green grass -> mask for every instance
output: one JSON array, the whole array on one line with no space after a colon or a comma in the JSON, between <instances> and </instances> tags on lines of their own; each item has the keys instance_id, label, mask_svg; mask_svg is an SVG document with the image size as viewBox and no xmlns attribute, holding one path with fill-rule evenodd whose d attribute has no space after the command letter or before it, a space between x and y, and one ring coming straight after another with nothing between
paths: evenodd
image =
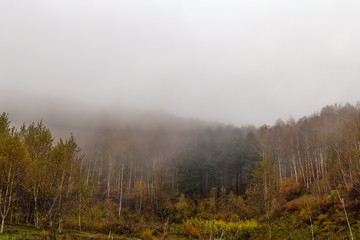
<instances>
[{"instance_id":1,"label":"green grass","mask_svg":"<svg viewBox=\"0 0 360 240\"><path fill-rule=\"evenodd\" d=\"M45 239L41 235L41 231L29 226L19 225L6 225L4 234L0 234L0 240L4 240L29 239ZM92 233L75 231L66 231L62 234L56 233L56 239L67 240L79 239L80 240L86 240L90 239L97 240L103 240L108 239L108 235L96 233ZM113 235L113 240L132 240L129 238L122 236ZM50 239L50 231L45 231L46 239Z\"/></svg>"},{"instance_id":2,"label":"green grass","mask_svg":"<svg viewBox=\"0 0 360 240\"><path fill-rule=\"evenodd\" d=\"M5 229L5 233L0 234L0 240L14 240L21 239L36 240L45 239L41 235L39 230L29 226L19 225L6 225ZM96 233L82 232L73 230L69 230L64 232L64 234L56 234L56 239L59 240L91 240L89 239L96 240L107 240L109 235L105 234ZM112 239L117 240L136 240L140 238L131 238L123 236L116 235L112 235ZM170 236L166 239L175 240L186 240L188 239L183 237L177 236ZM154 240L158 239L162 239L162 237L157 237L159 238L153 237ZM47 235L46 239L50 240L50 236Z\"/></svg>"},{"instance_id":3,"label":"green grass","mask_svg":"<svg viewBox=\"0 0 360 240\"><path fill-rule=\"evenodd\" d=\"M5 225L5 233L0 234L0 240L15 240L19 239L23 240L24 239L33 240L44 239L44 237L41 237L41 231L34 228L34 227L22 225ZM107 240L109 235L98 233L83 232L72 230L68 230L61 234L56 233L56 240L89 240L91 239L96 240ZM117 240L135 240L140 238L131 238L124 236L112 235L112 239ZM187 238L174 236L169 236L168 239L173 240L184 240ZM50 240L50 232L46 230L46 239ZM152 239L162 239L161 237L157 238L155 237Z\"/></svg>"},{"instance_id":4,"label":"green grass","mask_svg":"<svg viewBox=\"0 0 360 240\"><path fill-rule=\"evenodd\" d=\"M5 232L2 234L0 234L0 239L36 239L36 237L39 237L39 231L31 227L26 226L22 226L18 225L12 226L6 225L5 228Z\"/></svg>"}]
</instances>

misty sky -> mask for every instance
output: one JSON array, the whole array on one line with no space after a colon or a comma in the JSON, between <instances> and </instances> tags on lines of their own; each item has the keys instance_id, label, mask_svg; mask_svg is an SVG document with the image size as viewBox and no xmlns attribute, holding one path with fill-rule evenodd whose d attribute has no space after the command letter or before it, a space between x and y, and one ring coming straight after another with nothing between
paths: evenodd
<instances>
[{"instance_id":1,"label":"misty sky","mask_svg":"<svg viewBox=\"0 0 360 240\"><path fill-rule=\"evenodd\" d=\"M346 1L232 0L143 0L112 1L108 0L30 1L0 0L0 101L6 102L5 96L10 94L30 104L33 97L50 98L78 101L95 108L114 106L129 108L161 110L185 117L190 117L236 124L272 124L279 118L287 119L291 116L296 118L313 113L329 103L356 103L360 98L360 1Z\"/></svg>"}]
</instances>

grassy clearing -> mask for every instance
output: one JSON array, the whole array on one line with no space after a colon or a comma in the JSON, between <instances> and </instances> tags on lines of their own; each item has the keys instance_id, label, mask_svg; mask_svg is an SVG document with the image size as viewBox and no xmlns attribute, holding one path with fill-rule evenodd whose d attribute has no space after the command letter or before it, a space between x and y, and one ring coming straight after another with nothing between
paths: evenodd
<instances>
[{"instance_id":1,"label":"grassy clearing","mask_svg":"<svg viewBox=\"0 0 360 240\"><path fill-rule=\"evenodd\" d=\"M31 227L25 226L17 226L19 225L13 226L7 226L9 225L5 226L5 233L1 234L0 235L0 239L36 239L36 237L40 237L39 232L39 231Z\"/></svg>"},{"instance_id":2,"label":"grassy clearing","mask_svg":"<svg viewBox=\"0 0 360 240\"><path fill-rule=\"evenodd\" d=\"M84 240L90 239L97 240L104 240L109 238L109 236L104 234L93 233L74 231L66 231L62 234L56 233L54 238L54 234L49 231L40 231L32 227L20 225L14 225L10 226L6 226L5 233L0 234L0 240L5 240L27 239L31 240L36 239L52 239L71 240L75 239ZM124 236L111 235L113 240L131 240L134 238L128 238Z\"/></svg>"},{"instance_id":3,"label":"grassy clearing","mask_svg":"<svg viewBox=\"0 0 360 240\"><path fill-rule=\"evenodd\" d=\"M41 231L34 228L30 226L18 225L6 225L5 232L6 233L0 234L0 240L24 240L22 239L33 240L46 239L50 240L54 239L59 240L104 240L110 239L108 234L95 233L83 232L71 230L66 231L62 234L55 233L55 237L50 231ZM116 240L136 240L140 238L133 238L111 234L111 239ZM188 238L170 236L168 239L175 240L185 240ZM161 237L158 238L153 235L152 240L157 240L164 239Z\"/></svg>"}]
</instances>

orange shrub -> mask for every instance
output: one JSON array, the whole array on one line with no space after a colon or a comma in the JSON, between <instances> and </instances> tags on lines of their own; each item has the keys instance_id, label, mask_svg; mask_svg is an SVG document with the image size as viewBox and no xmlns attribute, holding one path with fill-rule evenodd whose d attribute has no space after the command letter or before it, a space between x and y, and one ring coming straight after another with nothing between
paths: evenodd
<instances>
[{"instance_id":1,"label":"orange shrub","mask_svg":"<svg viewBox=\"0 0 360 240\"><path fill-rule=\"evenodd\" d=\"M199 238L201 237L200 234L200 230L194 226L192 225L186 225L184 229L184 233L189 237L195 238Z\"/></svg>"},{"instance_id":2,"label":"orange shrub","mask_svg":"<svg viewBox=\"0 0 360 240\"><path fill-rule=\"evenodd\" d=\"M300 208L300 204L296 203L291 203L287 205L286 210L289 212L294 212L299 210Z\"/></svg>"},{"instance_id":3,"label":"orange shrub","mask_svg":"<svg viewBox=\"0 0 360 240\"><path fill-rule=\"evenodd\" d=\"M287 201L294 199L299 196L301 192L301 188L302 188L300 183L295 181L294 180L289 178L289 179L282 180L280 183L280 189L279 193L281 197Z\"/></svg>"},{"instance_id":4,"label":"orange shrub","mask_svg":"<svg viewBox=\"0 0 360 240\"><path fill-rule=\"evenodd\" d=\"M141 234L141 238L145 240L150 240L154 239L152 237L152 233L150 229L148 228L146 229Z\"/></svg>"},{"instance_id":5,"label":"orange shrub","mask_svg":"<svg viewBox=\"0 0 360 240\"><path fill-rule=\"evenodd\" d=\"M39 231L40 238L42 239L46 239L47 235L48 237L48 233L47 230L46 232L44 228L40 233Z\"/></svg>"},{"instance_id":6,"label":"orange shrub","mask_svg":"<svg viewBox=\"0 0 360 240\"><path fill-rule=\"evenodd\" d=\"M334 204L330 201L318 200L316 206L317 204L318 209L319 207L320 212L325 213L329 211L329 210L333 205Z\"/></svg>"}]
</instances>

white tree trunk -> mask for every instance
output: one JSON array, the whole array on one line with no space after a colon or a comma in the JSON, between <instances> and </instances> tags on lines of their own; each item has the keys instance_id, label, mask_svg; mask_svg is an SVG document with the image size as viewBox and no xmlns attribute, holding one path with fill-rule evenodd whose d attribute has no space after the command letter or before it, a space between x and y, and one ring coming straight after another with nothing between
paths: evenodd
<instances>
[{"instance_id":1,"label":"white tree trunk","mask_svg":"<svg viewBox=\"0 0 360 240\"><path fill-rule=\"evenodd\" d=\"M1 224L0 233L4 233L5 218L3 215L2 217Z\"/></svg>"},{"instance_id":2,"label":"white tree trunk","mask_svg":"<svg viewBox=\"0 0 360 240\"><path fill-rule=\"evenodd\" d=\"M121 168L120 184L120 193L119 208L118 215L120 218L121 214L122 206L123 190L123 185L124 169L125 167L124 164Z\"/></svg>"},{"instance_id":3,"label":"white tree trunk","mask_svg":"<svg viewBox=\"0 0 360 240\"><path fill-rule=\"evenodd\" d=\"M79 209L78 216L79 231L81 231L82 230L81 225L81 217L82 203L82 198L80 193Z\"/></svg>"},{"instance_id":4,"label":"white tree trunk","mask_svg":"<svg viewBox=\"0 0 360 240\"><path fill-rule=\"evenodd\" d=\"M112 162L110 156L110 152L109 154L109 170L108 174L107 189L107 196L108 200L110 196L110 184L111 176Z\"/></svg>"}]
</instances>

